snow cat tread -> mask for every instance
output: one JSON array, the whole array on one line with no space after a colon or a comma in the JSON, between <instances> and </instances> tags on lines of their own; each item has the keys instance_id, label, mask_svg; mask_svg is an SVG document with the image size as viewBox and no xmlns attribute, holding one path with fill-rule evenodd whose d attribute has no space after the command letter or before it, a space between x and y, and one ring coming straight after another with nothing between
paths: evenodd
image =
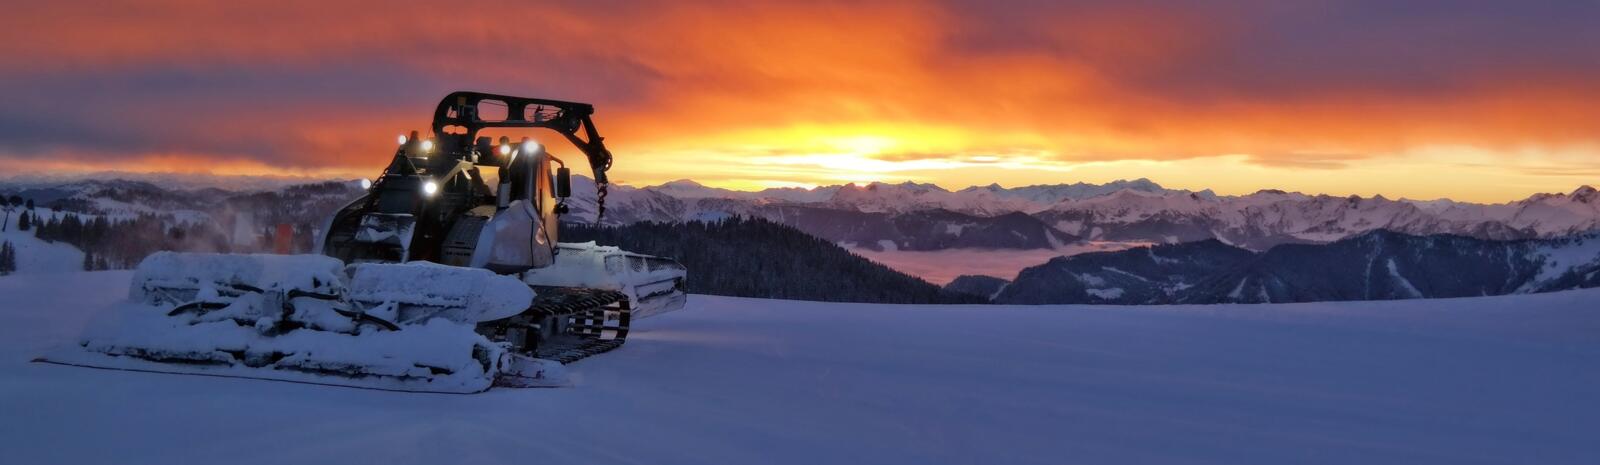
<instances>
[{"instance_id":1,"label":"snow cat tread","mask_svg":"<svg viewBox=\"0 0 1600 465\"><path fill-rule=\"evenodd\" d=\"M566 318L563 338L542 342L529 354L536 358L556 361L563 364L567 364L620 347L625 342L630 322L630 303L626 294L611 290L587 288L544 286L532 286L536 296L526 315L537 321L553 317L557 319Z\"/></svg>"}]
</instances>

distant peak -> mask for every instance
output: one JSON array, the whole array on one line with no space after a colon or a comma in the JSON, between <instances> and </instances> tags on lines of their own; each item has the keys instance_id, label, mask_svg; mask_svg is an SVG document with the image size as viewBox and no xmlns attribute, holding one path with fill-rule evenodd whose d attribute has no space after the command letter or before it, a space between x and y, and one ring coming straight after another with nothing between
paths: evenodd
<instances>
[{"instance_id":1,"label":"distant peak","mask_svg":"<svg viewBox=\"0 0 1600 465\"><path fill-rule=\"evenodd\" d=\"M897 183L891 183L879 181L869 183L865 186L868 191L877 191L885 189L894 189L914 191L937 191L948 192L947 190L933 183L919 183L912 181L905 181Z\"/></svg>"},{"instance_id":2,"label":"distant peak","mask_svg":"<svg viewBox=\"0 0 1600 465\"><path fill-rule=\"evenodd\" d=\"M943 188L933 183L919 183L911 181L905 181L898 184L898 186L908 188L918 188L929 189L944 190Z\"/></svg>"},{"instance_id":3,"label":"distant peak","mask_svg":"<svg viewBox=\"0 0 1600 465\"><path fill-rule=\"evenodd\" d=\"M1134 187L1144 189L1161 189L1161 186L1148 178L1139 178L1131 180L1116 180L1106 184L1110 186L1121 186Z\"/></svg>"},{"instance_id":4,"label":"distant peak","mask_svg":"<svg viewBox=\"0 0 1600 465\"><path fill-rule=\"evenodd\" d=\"M679 179L677 180L670 181L660 185L663 187L705 187L704 185L690 179Z\"/></svg>"},{"instance_id":5,"label":"distant peak","mask_svg":"<svg viewBox=\"0 0 1600 465\"><path fill-rule=\"evenodd\" d=\"M1580 187L1573 191L1571 195L1575 197L1584 196L1589 196L1595 194L1597 191L1597 189L1589 185L1585 185Z\"/></svg>"}]
</instances>

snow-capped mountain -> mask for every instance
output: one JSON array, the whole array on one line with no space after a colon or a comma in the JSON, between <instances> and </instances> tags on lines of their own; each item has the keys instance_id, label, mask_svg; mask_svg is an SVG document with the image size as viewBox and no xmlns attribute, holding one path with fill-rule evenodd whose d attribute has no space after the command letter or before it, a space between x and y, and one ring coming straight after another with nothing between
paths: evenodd
<instances>
[{"instance_id":1,"label":"snow-capped mountain","mask_svg":"<svg viewBox=\"0 0 1600 465\"><path fill-rule=\"evenodd\" d=\"M1238 196L1220 196L1211 192L1167 189L1143 179L1098 185L1084 183L1006 188L992 184L953 191L931 184L851 184L808 189L778 188L749 192L709 187L685 179L655 186L611 185L606 201L605 224L716 220L736 215L759 217L783 223L832 241L869 249L936 250L949 248L1052 249L1081 240L1136 243L1181 243L1212 239L1259 252L1280 244L1327 243L1381 229L1416 235L1447 234L1498 240L1562 237L1600 229L1600 192L1586 186L1566 194L1540 194L1504 204L1477 204L1444 200L1422 201L1376 197L1311 195L1273 190ZM156 214L192 221L209 219L226 221L237 212L248 211L279 223L316 224L331 210L360 193L355 182L330 184L325 188L292 187L261 191L244 191L215 188L177 189L149 182L112 179L48 183L0 184L0 196L17 194L44 204L116 215ZM593 222L597 212L592 180L577 176L567 222Z\"/></svg>"},{"instance_id":2,"label":"snow-capped mountain","mask_svg":"<svg viewBox=\"0 0 1600 465\"><path fill-rule=\"evenodd\" d=\"M825 206L867 212L904 213L922 210L941 209L982 216L994 216L1017 212L1036 213L1066 202L1073 202L1123 192L1154 194L1189 194L1189 191L1167 190L1145 178L1131 181L1121 180L1099 185L1086 183L1026 186L1007 189L996 184L969 187L954 192L933 184L908 182L893 184L877 182L864 185L849 184L830 188L834 193L825 201L819 202ZM1216 197L1209 191L1194 194L1206 197Z\"/></svg>"},{"instance_id":3,"label":"snow-capped mountain","mask_svg":"<svg viewBox=\"0 0 1600 465\"><path fill-rule=\"evenodd\" d=\"M277 190L296 185L321 183L330 180L322 177L271 175L219 175L203 173L102 171L81 173L54 173L44 172L12 173L8 175L0 175L0 191L17 191L27 189L42 189L77 184L132 182L154 185L166 190L183 191L200 191L208 189L216 189L234 192L255 192Z\"/></svg>"},{"instance_id":4,"label":"snow-capped mountain","mask_svg":"<svg viewBox=\"0 0 1600 465\"><path fill-rule=\"evenodd\" d=\"M890 198L904 198L914 192L950 199L961 197L930 185L899 185L839 186L828 200L817 202L799 202L768 196L753 199L746 193L733 197L706 196L716 189L690 186L683 183L671 183L663 189L659 186L640 188L623 185L609 186L603 224L620 225L641 222L679 222L699 220L716 220L733 216L759 217L791 226L813 235L838 243L875 250L936 250L953 248L1030 249L1056 248L1078 241L1077 237L1060 231L1025 213L1009 212L992 215L977 215L958 210L934 207L935 203L919 204L919 208L876 208L890 204L877 194L891 192ZM564 220L585 223L594 222L596 209L592 179L574 177L574 198L567 201L571 214ZM689 191L687 198L670 195ZM788 198L806 198L800 194Z\"/></svg>"},{"instance_id":5,"label":"snow-capped mountain","mask_svg":"<svg viewBox=\"0 0 1600 465\"><path fill-rule=\"evenodd\" d=\"M1134 180L1118 180L1103 184L1076 183L1072 184L1034 185L1012 188L1005 188L996 184L985 186L973 186L957 191L962 193L981 191L987 191L998 197L1022 199L1042 209L1069 200L1081 200L1106 195L1125 190L1152 193L1168 193L1181 192L1166 189L1145 177ZM1196 192L1205 197L1217 196L1209 190Z\"/></svg>"},{"instance_id":6,"label":"snow-capped mountain","mask_svg":"<svg viewBox=\"0 0 1600 465\"><path fill-rule=\"evenodd\" d=\"M1035 215L1060 230L1094 240L1144 241L1174 243L1214 238L1254 250L1263 250L1283 243L1325 243L1380 229L1419 235L1453 234L1486 239L1557 238L1600 228L1600 195L1587 185L1569 194L1540 194L1517 202L1489 205L1444 201L1420 202L1373 197L1343 197L1264 191L1244 196L1208 198L1197 194L1155 194L1124 191L1076 202L1065 202Z\"/></svg>"},{"instance_id":7,"label":"snow-capped mountain","mask_svg":"<svg viewBox=\"0 0 1600 465\"><path fill-rule=\"evenodd\" d=\"M356 181L337 181L298 185L266 190L229 190L210 186L191 190L164 187L150 182L116 179L108 180L81 180L60 184L0 185L0 196L24 199L37 207L30 211L35 227L33 231L18 231L15 223L7 234L26 236L14 238L19 246L37 242L48 246L19 248L19 270L80 269L88 267L90 257L103 261L105 267L129 267L154 250L189 250L251 252L269 250L284 224L291 227L290 249L303 251L312 248L316 229L335 211L360 195L362 190ZM48 238L43 230L48 223L60 225Z\"/></svg>"},{"instance_id":8,"label":"snow-capped mountain","mask_svg":"<svg viewBox=\"0 0 1600 465\"><path fill-rule=\"evenodd\" d=\"M1033 210L1036 205L1021 198L998 195L995 191L981 190L952 192L935 185L906 182L898 184L874 183L863 185L849 184L840 188L822 205L831 208L844 209L870 213L906 213L925 210L945 210L983 216L993 216L1016 212L1024 212Z\"/></svg>"},{"instance_id":9,"label":"snow-capped mountain","mask_svg":"<svg viewBox=\"0 0 1600 465\"><path fill-rule=\"evenodd\" d=\"M166 211L197 210L214 201L211 197L212 187L192 192L168 189L149 182L124 179L107 179L103 180L80 180L56 184L19 184L0 187L0 194L20 196L40 204L49 204L61 202L75 203L80 206L98 208L104 211L114 211L130 213L146 213Z\"/></svg>"},{"instance_id":10,"label":"snow-capped mountain","mask_svg":"<svg viewBox=\"0 0 1600 465\"><path fill-rule=\"evenodd\" d=\"M1460 297L1544 292L1600 286L1600 231L1557 239L1495 241L1452 235L1418 236L1380 230L1326 244L1289 244L1259 253L1211 240L1058 258L1022 272L994 298L997 303L1256 303Z\"/></svg>"},{"instance_id":11,"label":"snow-capped mountain","mask_svg":"<svg viewBox=\"0 0 1600 465\"><path fill-rule=\"evenodd\" d=\"M335 181L274 187L269 189L202 187L191 189L164 187L151 182L122 179L91 179L52 184L38 182L0 185L0 195L9 196L15 195L43 206L54 206L61 210L116 217L144 215L166 216L181 221L221 221L237 212L247 212L263 221L316 224L334 209L361 195L359 183L352 181Z\"/></svg>"},{"instance_id":12,"label":"snow-capped mountain","mask_svg":"<svg viewBox=\"0 0 1600 465\"><path fill-rule=\"evenodd\" d=\"M841 186L827 186L809 189L793 187L783 188L770 188L758 191L740 191L706 186L691 180L684 179L668 182L660 185L648 186L641 189L652 191L681 199L720 198L765 201L771 202L775 201L805 203L820 202L831 198Z\"/></svg>"},{"instance_id":13,"label":"snow-capped mountain","mask_svg":"<svg viewBox=\"0 0 1600 465\"><path fill-rule=\"evenodd\" d=\"M972 242L923 237L904 241L903 236L968 230L966 224L983 224L1018 212L1037 219L1053 231L1045 236L1101 241L1177 243L1214 239L1256 251L1287 243L1326 243L1380 229L1419 235L1448 234L1499 240L1560 237L1600 229L1600 193L1586 186L1568 194L1541 194L1506 204L1476 204L1446 200L1420 201L1374 197L1314 195L1268 190L1240 196L1220 196L1208 191L1168 190L1144 179L1099 185L1079 184L1009 188L992 185L952 191L928 183L873 184L743 192L712 188L685 181L640 188L612 186L605 223L620 224L641 221L681 221L715 219L734 215L761 216L836 240L874 247L885 240L901 244L900 249ZM904 217L928 211L954 212L966 216L918 230L897 231L874 225L916 221ZM594 221L592 187L580 187L573 202L576 221ZM986 241L998 248L1048 247L1051 241ZM1039 235L1028 231L1015 231L1014 237ZM581 179L580 186L593 186Z\"/></svg>"},{"instance_id":14,"label":"snow-capped mountain","mask_svg":"<svg viewBox=\"0 0 1600 465\"><path fill-rule=\"evenodd\" d=\"M753 214L794 227L813 235L849 246L878 250L936 250L960 248L997 249L1040 249L1059 248L1077 241L1076 237L1061 232L1026 214L1016 213L987 217L940 209L922 210L896 214L862 212L797 205L768 205L753 209Z\"/></svg>"},{"instance_id":15,"label":"snow-capped mountain","mask_svg":"<svg viewBox=\"0 0 1600 465\"><path fill-rule=\"evenodd\" d=\"M906 182L896 184L877 182L862 185L850 184L810 188L772 188L759 191L739 191L705 186L689 180L678 180L659 185L639 187L623 185L611 185L607 200L608 211L634 209L647 213L628 215L618 223L641 217L656 221L682 221L672 215L705 216L705 212L744 214L737 204L726 202L707 202L697 206L699 200L731 200L754 205L789 204L870 213L898 214L928 210L945 210L978 216L996 216L1019 212L1032 213L1043 211L1061 203L1083 200L1125 191L1155 194L1193 194L1208 198L1217 197L1209 191L1195 192L1165 189L1146 179L1117 181L1101 185L1083 183L1005 188L997 185L969 187L956 192L933 184ZM574 179L575 204L593 205L593 180L577 175ZM661 199L650 194L657 194L682 201L685 209L662 208Z\"/></svg>"}]
</instances>

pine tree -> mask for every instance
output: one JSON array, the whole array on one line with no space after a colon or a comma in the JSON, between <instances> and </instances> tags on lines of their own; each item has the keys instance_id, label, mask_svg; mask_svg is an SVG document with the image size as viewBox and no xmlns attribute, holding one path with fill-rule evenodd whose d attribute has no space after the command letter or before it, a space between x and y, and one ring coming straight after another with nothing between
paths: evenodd
<instances>
[{"instance_id":1,"label":"pine tree","mask_svg":"<svg viewBox=\"0 0 1600 465\"><path fill-rule=\"evenodd\" d=\"M58 239L57 232L59 228L59 220L53 215L46 221L37 221L35 226L36 230L35 236L40 239L52 243Z\"/></svg>"},{"instance_id":2,"label":"pine tree","mask_svg":"<svg viewBox=\"0 0 1600 465\"><path fill-rule=\"evenodd\" d=\"M31 211L35 210L35 205L34 200L30 198L25 201L25 208Z\"/></svg>"},{"instance_id":3,"label":"pine tree","mask_svg":"<svg viewBox=\"0 0 1600 465\"><path fill-rule=\"evenodd\" d=\"M18 222L18 231L26 231L30 230L31 224L31 215L27 214L29 213L25 211L20 215Z\"/></svg>"},{"instance_id":4,"label":"pine tree","mask_svg":"<svg viewBox=\"0 0 1600 465\"><path fill-rule=\"evenodd\" d=\"M82 265L82 269L85 271L93 271L95 263L93 252L85 250L84 255L84 259Z\"/></svg>"},{"instance_id":5,"label":"pine tree","mask_svg":"<svg viewBox=\"0 0 1600 465\"><path fill-rule=\"evenodd\" d=\"M0 276L8 275L16 271L15 247L8 241L0 245Z\"/></svg>"}]
</instances>

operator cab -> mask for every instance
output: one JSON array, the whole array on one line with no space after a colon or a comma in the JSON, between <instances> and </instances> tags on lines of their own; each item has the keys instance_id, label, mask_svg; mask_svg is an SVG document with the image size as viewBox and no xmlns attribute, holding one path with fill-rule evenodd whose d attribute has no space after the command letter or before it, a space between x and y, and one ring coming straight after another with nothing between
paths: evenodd
<instances>
[{"instance_id":1,"label":"operator cab","mask_svg":"<svg viewBox=\"0 0 1600 465\"><path fill-rule=\"evenodd\" d=\"M603 191L610 157L588 117L593 108L585 104L464 92L445 97L435 114L432 137L421 137L416 131L400 136L394 158L381 177L371 184L367 195L336 213L323 246L324 253L350 262L369 261L398 262L424 260L453 265L480 267L507 274L548 266L555 258L558 215L567 212L564 202L570 195L570 171L563 160L548 153L543 144L525 137L515 143L506 135L494 140L482 131L491 128L539 128L555 130L583 152L594 171L597 187ZM504 107L504 115L486 118L479 105Z\"/></svg>"}]
</instances>

